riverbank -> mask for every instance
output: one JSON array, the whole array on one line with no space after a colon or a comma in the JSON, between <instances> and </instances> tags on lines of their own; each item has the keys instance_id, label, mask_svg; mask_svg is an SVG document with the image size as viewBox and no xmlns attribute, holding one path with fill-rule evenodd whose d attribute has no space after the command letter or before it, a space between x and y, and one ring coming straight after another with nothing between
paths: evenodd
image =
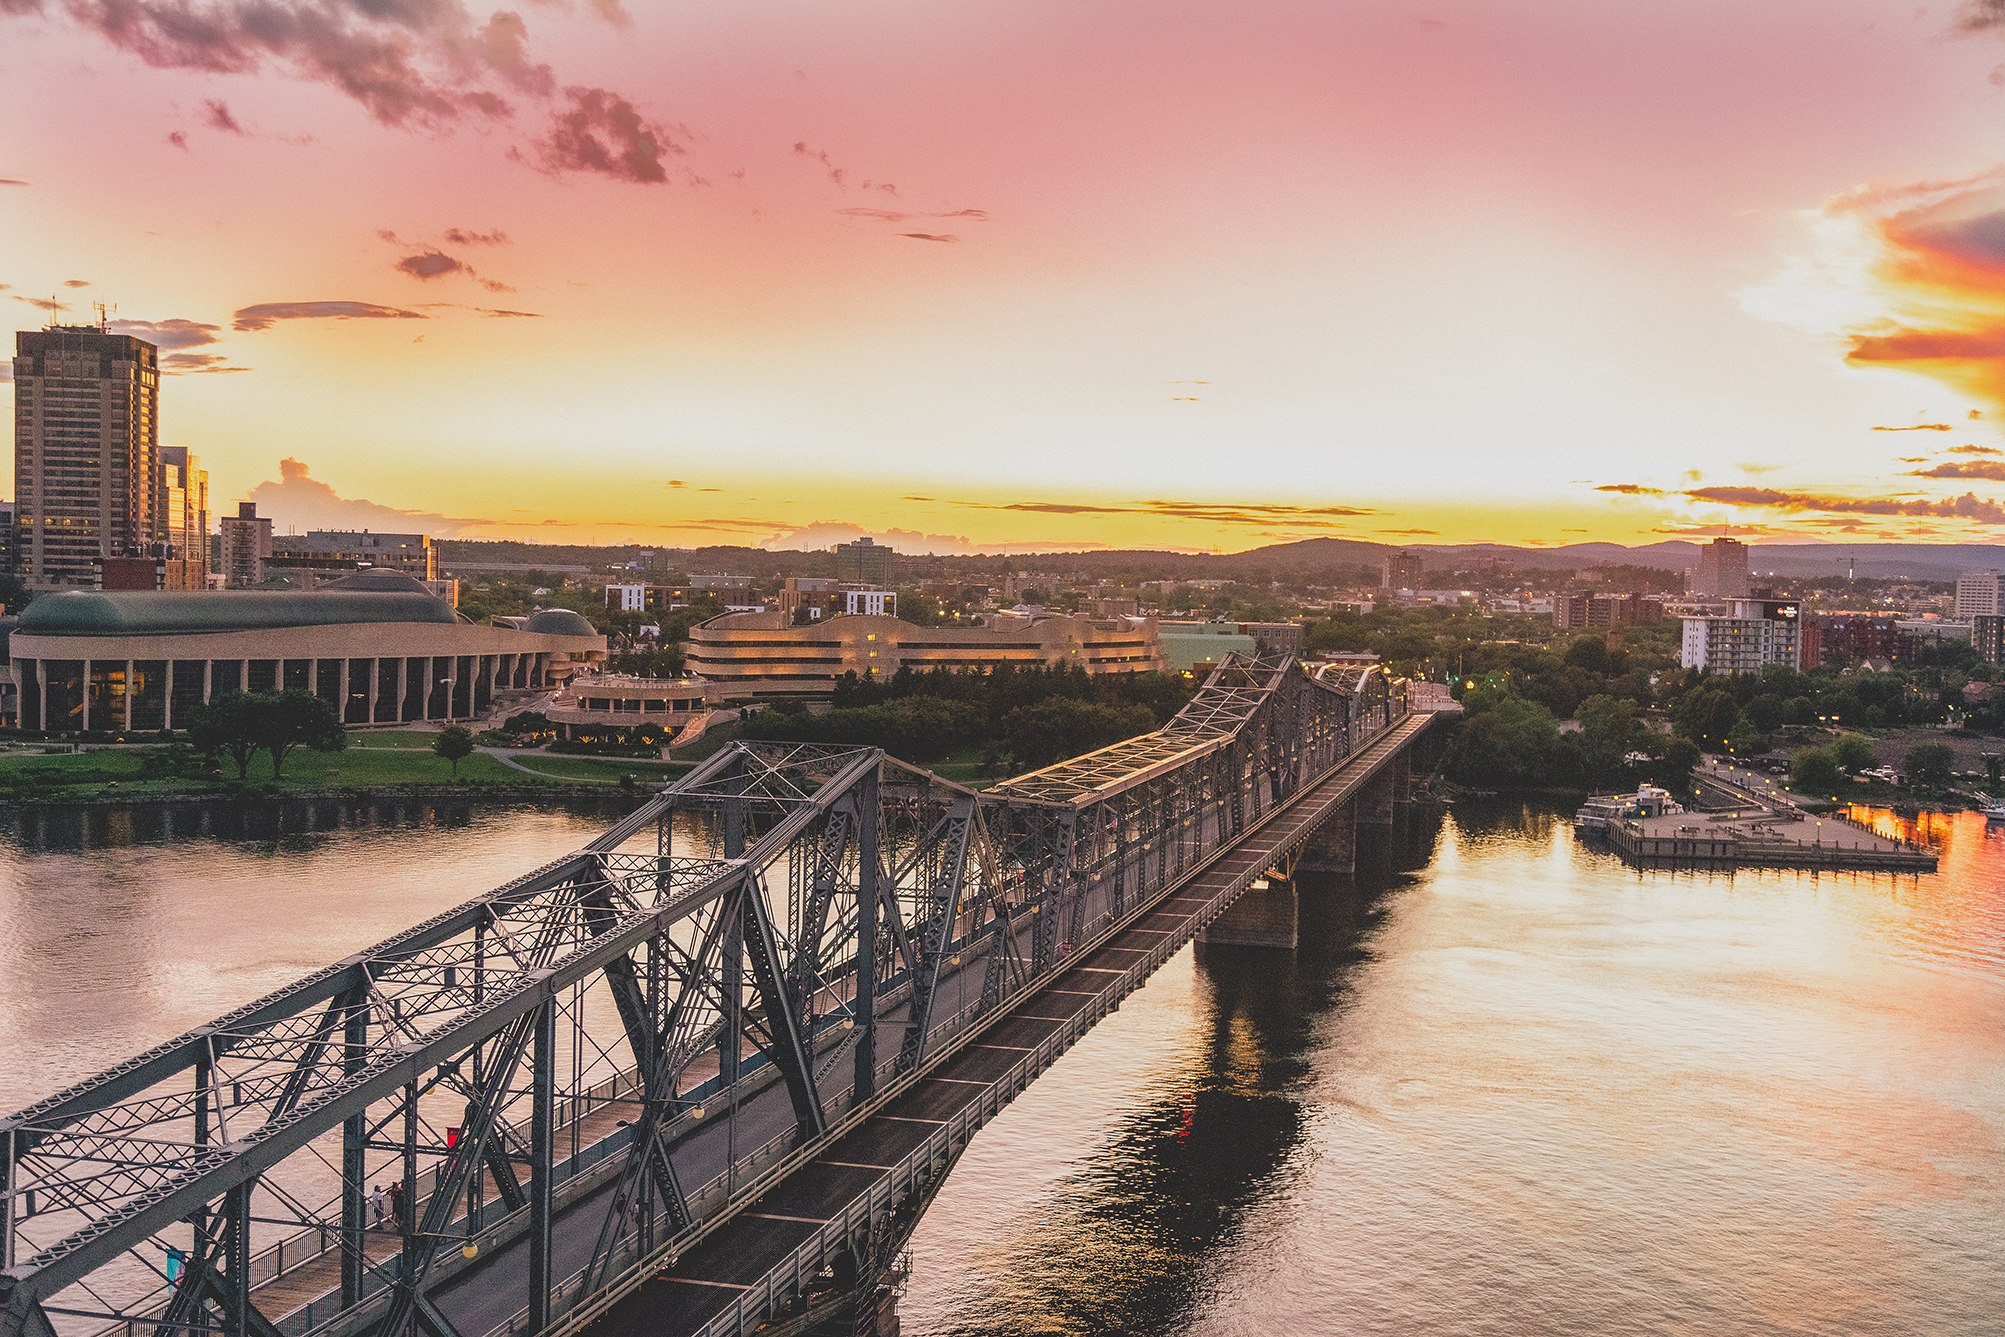
<instances>
[{"instance_id":1,"label":"riverbank","mask_svg":"<svg viewBox=\"0 0 2005 1337\"><path fill-rule=\"evenodd\" d=\"M287 758L281 777L273 777L269 757L258 756L241 779L227 762L220 768L193 754L158 748L96 747L78 751L37 748L0 755L0 806L117 805L160 803L392 798L494 802L646 795L653 787L687 772L687 765L644 760L596 758L484 749L462 760L457 769L424 746L401 748L384 745L379 734L364 745L336 753L297 752Z\"/></svg>"}]
</instances>

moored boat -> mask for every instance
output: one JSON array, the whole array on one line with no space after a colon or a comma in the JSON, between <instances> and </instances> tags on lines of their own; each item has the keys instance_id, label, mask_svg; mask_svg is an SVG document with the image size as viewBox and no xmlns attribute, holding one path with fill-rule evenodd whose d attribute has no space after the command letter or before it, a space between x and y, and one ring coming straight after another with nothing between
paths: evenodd
<instances>
[{"instance_id":1,"label":"moored boat","mask_svg":"<svg viewBox=\"0 0 2005 1337\"><path fill-rule=\"evenodd\" d=\"M1634 817L1650 817L1681 813L1685 810L1672 799L1668 791L1655 786L1643 785L1633 794L1590 796L1576 814L1574 821L1577 830L1604 830L1611 822Z\"/></svg>"}]
</instances>

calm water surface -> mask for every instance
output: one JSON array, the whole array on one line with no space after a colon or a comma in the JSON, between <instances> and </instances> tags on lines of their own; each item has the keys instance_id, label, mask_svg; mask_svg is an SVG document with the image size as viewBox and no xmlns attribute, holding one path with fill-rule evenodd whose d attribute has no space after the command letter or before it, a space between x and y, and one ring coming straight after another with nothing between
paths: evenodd
<instances>
[{"instance_id":1,"label":"calm water surface","mask_svg":"<svg viewBox=\"0 0 2005 1337\"><path fill-rule=\"evenodd\" d=\"M2005 1323L2005 834L1970 816L1934 819L1918 833L1945 852L1938 876L1644 873L1577 844L1557 813L1496 803L1402 832L1405 873L1302 882L1303 947L1294 954L1186 950L978 1136L917 1233L904 1330L933 1337L1044 1333L1997 1334ZM289 817L48 811L0 821L0 1106L15 1108L583 844L612 813L413 807L290 809Z\"/></svg>"},{"instance_id":2,"label":"calm water surface","mask_svg":"<svg viewBox=\"0 0 2005 1337\"><path fill-rule=\"evenodd\" d=\"M1513 804L1464 809L1412 839L1432 860L1406 878L1302 881L1302 948L1292 957L1239 950L1183 953L977 1137L915 1237L913 1282L901 1309L907 1333L1482 1334L1997 1334L2005 1331L2005 833L1970 815L1935 820L1921 835L1944 848L1943 872L1933 876L1644 873L1577 844L1561 815Z\"/></svg>"}]
</instances>

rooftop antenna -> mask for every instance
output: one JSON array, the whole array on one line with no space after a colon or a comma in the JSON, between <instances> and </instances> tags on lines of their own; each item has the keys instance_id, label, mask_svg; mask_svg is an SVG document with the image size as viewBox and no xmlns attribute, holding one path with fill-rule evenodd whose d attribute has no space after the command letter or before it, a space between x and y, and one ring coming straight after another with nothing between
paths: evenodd
<instances>
[{"instance_id":1,"label":"rooftop antenna","mask_svg":"<svg viewBox=\"0 0 2005 1337\"><path fill-rule=\"evenodd\" d=\"M101 301L94 301L93 306L97 315L97 325L100 333L108 332L109 317L116 312L117 308L116 304L108 305Z\"/></svg>"}]
</instances>

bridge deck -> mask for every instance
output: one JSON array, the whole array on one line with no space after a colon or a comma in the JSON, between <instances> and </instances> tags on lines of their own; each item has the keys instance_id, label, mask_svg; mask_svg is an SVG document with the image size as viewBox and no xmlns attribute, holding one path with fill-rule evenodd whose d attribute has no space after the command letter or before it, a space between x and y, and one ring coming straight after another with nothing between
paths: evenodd
<instances>
[{"instance_id":1,"label":"bridge deck","mask_svg":"<svg viewBox=\"0 0 2005 1337\"><path fill-rule=\"evenodd\" d=\"M609 1337L704 1337L750 1330L766 1318L777 1279L812 1276L824 1262L817 1244L876 1203L890 1202L903 1187L890 1182L932 1143L952 1142L950 1155L1050 1062L1235 900L1243 890L1356 792L1429 724L1429 716L1408 716L1310 786L1238 842L1225 848L1067 971L1002 1013L916 1083L817 1159L796 1171L675 1264L659 1271L612 1308L596 1325Z\"/></svg>"}]
</instances>

